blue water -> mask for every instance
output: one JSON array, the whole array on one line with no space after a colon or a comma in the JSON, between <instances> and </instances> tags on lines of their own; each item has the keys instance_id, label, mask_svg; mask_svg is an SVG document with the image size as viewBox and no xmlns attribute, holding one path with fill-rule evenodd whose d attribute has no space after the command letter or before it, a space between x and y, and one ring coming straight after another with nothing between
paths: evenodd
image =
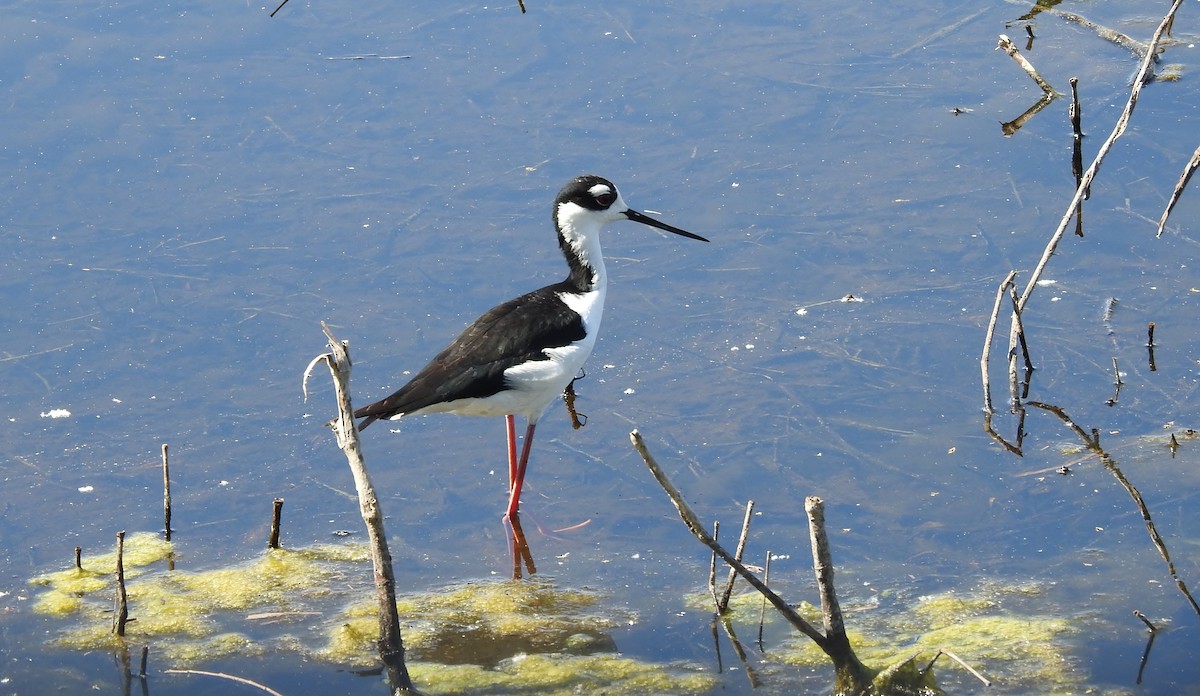
<instances>
[{"instance_id":1,"label":"blue water","mask_svg":"<svg viewBox=\"0 0 1200 696\"><path fill-rule=\"evenodd\" d=\"M748 497L765 512L755 551L791 552L794 582L808 578L802 497L824 496L847 592L860 582L937 591L969 586L976 577L1057 582L1045 598L1128 630L1110 652L1079 647L1085 681L1128 688L1142 639L1131 609L1195 626L1124 491L1093 461L1068 478L1053 473L1074 437L1055 417L1031 412L1024 458L1009 456L982 432L978 358L996 284L1013 267L1025 281L1072 193L1066 101L1055 102L1012 138L999 131L1041 93L994 44L1002 31L1024 45L1023 5L710 3L541 5L419 6L291 2L272 20L268 5L18 3L6 9L0 40L0 284L6 341L0 359L0 610L0 653L36 664L65 659L28 633L28 577L69 563L73 547L108 548L116 531L160 528L159 446L171 444L177 532L200 567L253 556L263 544L273 497L286 497L285 540L298 547L360 525L343 459L323 428L333 400L320 371L302 403L299 374L323 347L321 320L352 345L356 404L387 394L488 306L564 275L549 223L549 201L567 177L590 170L613 179L631 205L714 240L703 246L630 225L613 228L605 241L612 283L602 336L578 390L588 426L575 432L557 411L540 425L526 509L549 529L592 522L568 538L530 536L542 568L566 586L592 584L650 616L673 613L703 582L706 563L626 441L636 426L702 514L734 526ZM1163 62L1184 64L1183 80L1148 86L1129 131L1106 161L1085 213L1086 237L1065 239L1026 318L1038 367L1031 397L1061 405L1086 429L1098 427L1155 511L1182 576L1196 587L1194 442L1177 454L1135 438L1191 426L1197 350L1195 191L1185 193L1162 240L1152 228L1195 142L1194 19L1185 8ZM366 434L365 451L386 506L402 586L425 590L449 580L507 572L497 518L504 503L502 424L432 416ZM1134 58L1080 26L1042 12L1028 56L1061 92L1079 75L1089 158L1124 105ZM1170 693L1200 677L1182 631L1162 636L1145 693ZM646 621L618 639L649 659L704 658L657 635L687 633L678 620ZM1166 7L1059 5L1145 40ZM992 370L998 429L1013 436L1000 363ZM1158 324L1157 370L1148 370L1146 322ZM1114 355L1126 377L1116 406L1109 407ZM86 679L108 680L94 661L79 668ZM1098 548L1109 562L1084 566ZM995 352L1005 351L1006 314Z\"/></svg>"}]
</instances>

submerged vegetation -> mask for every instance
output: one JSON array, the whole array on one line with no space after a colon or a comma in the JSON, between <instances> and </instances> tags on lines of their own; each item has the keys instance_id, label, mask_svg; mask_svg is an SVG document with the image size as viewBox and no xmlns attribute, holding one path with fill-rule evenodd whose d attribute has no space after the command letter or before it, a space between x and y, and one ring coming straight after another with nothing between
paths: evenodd
<instances>
[{"instance_id":1,"label":"submerged vegetation","mask_svg":"<svg viewBox=\"0 0 1200 696\"><path fill-rule=\"evenodd\" d=\"M360 668L377 666L378 615L361 580L368 553L362 544L320 545L302 549L272 549L247 562L224 568L196 571L171 568L173 546L153 533L136 533L126 538L124 554L131 618L126 639L149 645L157 661L184 667L230 655L251 656L290 651L338 665ZM701 693L716 685L715 677L681 665L660 665L617 654L611 629L635 621L634 615L613 613L593 591L557 588L549 579L468 583L399 598L412 669L424 686L439 693L463 693L494 687L524 693L672 692ZM71 624L56 632L52 643L60 648L80 651L118 648L121 640L112 634L115 555L110 553L86 559L81 567L44 574L29 580L35 588L34 612Z\"/></svg>"}]
</instances>

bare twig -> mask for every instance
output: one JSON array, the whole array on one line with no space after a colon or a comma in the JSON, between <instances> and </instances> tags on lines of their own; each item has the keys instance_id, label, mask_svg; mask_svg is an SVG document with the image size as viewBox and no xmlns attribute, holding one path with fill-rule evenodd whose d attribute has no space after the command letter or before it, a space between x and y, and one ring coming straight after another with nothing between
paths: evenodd
<instances>
[{"instance_id":1,"label":"bare twig","mask_svg":"<svg viewBox=\"0 0 1200 696\"><path fill-rule=\"evenodd\" d=\"M1049 7L1043 9L1070 22L1076 23L1092 30L1101 38L1128 50L1137 57L1143 57L1148 50L1147 45L1120 32L1098 24L1078 14Z\"/></svg>"},{"instance_id":2,"label":"bare twig","mask_svg":"<svg viewBox=\"0 0 1200 696\"><path fill-rule=\"evenodd\" d=\"M395 580L391 554L387 545L382 512L363 460L357 429L354 422L349 389L349 379L351 368L348 343L336 339L324 321L322 327L328 339L329 353L323 354L311 363L305 373L306 377L316 363L323 360L329 368L334 383L338 406L338 416L330 424L346 457L356 484L361 514L367 529L374 574L377 599L379 606L380 654L388 673L392 688L397 692L412 693L414 689L404 659L404 648L399 629L399 622L395 597Z\"/></svg>"},{"instance_id":3,"label":"bare twig","mask_svg":"<svg viewBox=\"0 0 1200 696\"><path fill-rule=\"evenodd\" d=\"M984 394L984 411L988 414L994 413L993 404L990 391L990 383L988 371L991 347L1001 305L1005 293L1012 284L1017 272L1016 270L1011 270L999 286L985 336L985 340L980 361L982 383Z\"/></svg>"},{"instance_id":4,"label":"bare twig","mask_svg":"<svg viewBox=\"0 0 1200 696\"><path fill-rule=\"evenodd\" d=\"M748 536L750 523L753 514L754 500L748 500L743 523L734 555L739 562L742 560L744 551ZM717 603L717 609L718 613L724 614L728 607L736 575L735 571L730 567L724 589Z\"/></svg>"},{"instance_id":5,"label":"bare twig","mask_svg":"<svg viewBox=\"0 0 1200 696\"><path fill-rule=\"evenodd\" d=\"M1101 163L1117 139L1125 132L1143 86L1150 74L1160 41L1184 0L1176 0L1156 30L1135 76L1128 101L1113 130L1099 148L1091 164L1084 174L1056 230L1047 245L1020 298L1020 308L1024 309L1060 241L1073 214L1098 171Z\"/></svg>"},{"instance_id":6,"label":"bare twig","mask_svg":"<svg viewBox=\"0 0 1200 696\"><path fill-rule=\"evenodd\" d=\"M1159 533L1148 508L1138 489L1126 478L1116 462L1100 445L1098 430L1093 429L1092 435L1087 435L1083 429L1073 421L1061 407L1031 401L1027 404L1049 411L1057 416L1076 433L1090 450L1099 456L1106 469L1116 478L1133 500L1145 524L1152 542L1165 562L1169 574L1196 614L1200 617L1200 606L1177 571L1162 537Z\"/></svg>"},{"instance_id":7,"label":"bare twig","mask_svg":"<svg viewBox=\"0 0 1200 696\"><path fill-rule=\"evenodd\" d=\"M721 614L720 601L716 589L716 578L717 556L715 551L711 553L708 583L710 594L714 603L714 609L717 614ZM713 525L712 537L715 541L719 540L720 521L714 520Z\"/></svg>"},{"instance_id":8,"label":"bare twig","mask_svg":"<svg viewBox=\"0 0 1200 696\"><path fill-rule=\"evenodd\" d=\"M161 456L163 476L164 492L164 530L165 540L170 542L172 533L171 526L172 508L170 488L169 460L168 453L168 444L164 443L161 448Z\"/></svg>"},{"instance_id":9,"label":"bare twig","mask_svg":"<svg viewBox=\"0 0 1200 696\"><path fill-rule=\"evenodd\" d=\"M128 608L123 561L123 553L125 532L121 531L117 533L116 566L116 601L117 607L112 631L118 636L124 636L128 619Z\"/></svg>"},{"instance_id":10,"label":"bare twig","mask_svg":"<svg viewBox=\"0 0 1200 696\"><path fill-rule=\"evenodd\" d=\"M269 536L268 546L271 550L280 548L279 542L281 521L281 513L284 502L283 498L275 498L273 502L273 510Z\"/></svg>"},{"instance_id":11,"label":"bare twig","mask_svg":"<svg viewBox=\"0 0 1200 696\"><path fill-rule=\"evenodd\" d=\"M1084 137L1081 126L1081 104L1079 98L1077 77L1071 77L1069 81L1071 92L1071 104L1069 108L1069 119L1071 123L1073 136L1072 161L1072 171L1077 187L1081 184L1083 172L1082 155L1082 142ZM1082 200L1076 206L1075 215L1076 225L1075 234L1080 237L1084 237L1082 217ZM1090 195L1089 190L1085 188L1083 197L1085 201Z\"/></svg>"},{"instance_id":12,"label":"bare twig","mask_svg":"<svg viewBox=\"0 0 1200 696\"><path fill-rule=\"evenodd\" d=\"M760 615L759 619L757 644L759 648L760 652L765 652L764 643L764 631L766 600L764 596L760 605ZM769 575L772 552L768 550L765 557L763 576L763 583L768 584L770 580Z\"/></svg>"},{"instance_id":13,"label":"bare twig","mask_svg":"<svg viewBox=\"0 0 1200 696\"><path fill-rule=\"evenodd\" d=\"M1158 228L1157 237L1161 237L1168 218L1173 209L1194 173L1200 166L1200 146L1198 146L1189 161L1186 165L1179 179L1176 184L1158 224Z\"/></svg>"},{"instance_id":14,"label":"bare twig","mask_svg":"<svg viewBox=\"0 0 1200 696\"><path fill-rule=\"evenodd\" d=\"M224 673L189 669L166 669L163 673L172 674L183 674L207 676L219 678L228 680L254 687L273 696L284 696L281 693L262 684L246 678Z\"/></svg>"},{"instance_id":15,"label":"bare twig","mask_svg":"<svg viewBox=\"0 0 1200 696\"><path fill-rule=\"evenodd\" d=\"M1020 310L1015 293L1015 287L1010 287L1012 310L1010 325L1008 353L1008 368L1010 392L1010 407L1013 412L1020 408L1022 398L1019 386L1018 367L1018 348L1021 341L1022 328L1020 316Z\"/></svg>"},{"instance_id":16,"label":"bare twig","mask_svg":"<svg viewBox=\"0 0 1200 696\"><path fill-rule=\"evenodd\" d=\"M1106 404L1111 407L1116 404L1119 398L1119 393L1121 388L1124 384L1119 370L1117 357L1113 355L1112 361L1114 376L1114 394L1110 399L1106 400Z\"/></svg>"},{"instance_id":17,"label":"bare twig","mask_svg":"<svg viewBox=\"0 0 1200 696\"><path fill-rule=\"evenodd\" d=\"M1018 63L1018 64L1035 82L1044 93L1052 99L1060 96L1041 76L1031 63L1022 55L1017 47L1007 35L1000 34L997 48L1003 50Z\"/></svg>"},{"instance_id":18,"label":"bare twig","mask_svg":"<svg viewBox=\"0 0 1200 696\"><path fill-rule=\"evenodd\" d=\"M945 655L956 662L981 682L985 687L989 687L993 683L952 652L944 649L939 649L924 670L922 670L922 674L929 671L940 656Z\"/></svg>"},{"instance_id":19,"label":"bare twig","mask_svg":"<svg viewBox=\"0 0 1200 696\"><path fill-rule=\"evenodd\" d=\"M811 496L805 499L805 508L809 521L813 563L820 597L826 638L832 642L842 643L848 648L849 644L844 627L843 617L834 587L834 569L825 528L823 501L819 497Z\"/></svg>"},{"instance_id":20,"label":"bare twig","mask_svg":"<svg viewBox=\"0 0 1200 696\"><path fill-rule=\"evenodd\" d=\"M1155 327L1155 322L1148 322L1148 341L1147 345L1149 370L1153 373L1156 369L1154 335Z\"/></svg>"},{"instance_id":21,"label":"bare twig","mask_svg":"<svg viewBox=\"0 0 1200 696\"><path fill-rule=\"evenodd\" d=\"M671 500L688 529L702 542L757 590L795 627L815 642L822 650L826 650L828 642L818 629L802 617L784 600L771 590L715 541L705 530L699 519L689 507L678 490L670 481L649 452L639 432L635 430L630 433L631 442Z\"/></svg>"}]
</instances>

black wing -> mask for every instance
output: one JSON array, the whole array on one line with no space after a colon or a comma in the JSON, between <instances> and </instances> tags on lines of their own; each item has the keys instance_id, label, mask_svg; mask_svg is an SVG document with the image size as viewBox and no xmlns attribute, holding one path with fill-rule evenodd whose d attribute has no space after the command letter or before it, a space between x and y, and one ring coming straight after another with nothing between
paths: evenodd
<instances>
[{"instance_id":1,"label":"black wing","mask_svg":"<svg viewBox=\"0 0 1200 696\"><path fill-rule=\"evenodd\" d=\"M564 282L542 288L492 308L477 319L403 387L384 399L358 409L354 413L355 418L367 418L359 426L360 431L376 420L414 412L434 404L469 398L485 398L506 389L504 370L525 362L548 359L543 349L564 346L584 338L586 333L580 316L565 305L559 297L560 292L569 292L574 288Z\"/></svg>"}]
</instances>

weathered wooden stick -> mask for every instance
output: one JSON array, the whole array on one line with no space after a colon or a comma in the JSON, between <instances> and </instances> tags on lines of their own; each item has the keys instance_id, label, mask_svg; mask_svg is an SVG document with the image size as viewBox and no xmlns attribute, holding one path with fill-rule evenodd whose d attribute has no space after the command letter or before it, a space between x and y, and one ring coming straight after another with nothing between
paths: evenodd
<instances>
[{"instance_id":1,"label":"weathered wooden stick","mask_svg":"<svg viewBox=\"0 0 1200 696\"><path fill-rule=\"evenodd\" d=\"M118 636L124 636L128 619L128 609L123 562L123 551L125 532L120 530L117 534L116 567L116 577L117 591L116 598L117 610L114 618L113 631Z\"/></svg>"},{"instance_id":2,"label":"weathered wooden stick","mask_svg":"<svg viewBox=\"0 0 1200 696\"><path fill-rule=\"evenodd\" d=\"M1101 145L1092 162L1084 174L1056 230L1047 244L1020 297L1020 308L1024 309L1056 249L1075 210L1097 173L1103 160L1115 142L1126 130L1143 87L1151 73L1160 40L1184 0L1176 0L1154 33L1134 79L1129 98L1111 133Z\"/></svg>"},{"instance_id":3,"label":"weathered wooden stick","mask_svg":"<svg viewBox=\"0 0 1200 696\"><path fill-rule=\"evenodd\" d=\"M748 537L750 523L753 512L754 500L748 500L743 523L734 555L739 562L742 560L745 547ZM731 567L728 572L726 583L717 605L718 613L724 614L727 610L736 576L736 573Z\"/></svg>"},{"instance_id":4,"label":"weathered wooden stick","mask_svg":"<svg viewBox=\"0 0 1200 696\"><path fill-rule=\"evenodd\" d=\"M284 502L283 498L275 498L273 502L273 511L268 546L271 550L280 548L279 541L280 533L281 513Z\"/></svg>"},{"instance_id":5,"label":"weathered wooden stick","mask_svg":"<svg viewBox=\"0 0 1200 696\"><path fill-rule=\"evenodd\" d=\"M1084 136L1081 127L1081 105L1078 92L1078 77L1071 77L1069 81L1071 90L1071 104L1069 108L1069 118L1071 123L1073 136L1072 161L1072 171L1077 188L1081 183L1083 172L1082 141ZM1085 189L1083 199L1077 204L1075 212L1076 227L1075 232L1078 237L1084 237L1082 217L1082 200L1086 200L1090 195L1089 189Z\"/></svg>"},{"instance_id":6,"label":"weathered wooden stick","mask_svg":"<svg viewBox=\"0 0 1200 696\"><path fill-rule=\"evenodd\" d=\"M707 533L699 519L685 502L682 496L666 476L646 447L639 431L635 430L630 433L631 442L666 493L690 531L757 590L795 627L811 639L824 651L828 642L818 629L802 617L784 600L771 590L723 548Z\"/></svg>"},{"instance_id":7,"label":"weathered wooden stick","mask_svg":"<svg viewBox=\"0 0 1200 696\"><path fill-rule=\"evenodd\" d=\"M1018 63L1018 64L1035 82L1046 95L1052 98L1060 96L1041 76L1031 63L1022 55L1017 47L1007 35L1000 34L997 48L1003 50Z\"/></svg>"},{"instance_id":8,"label":"weathered wooden stick","mask_svg":"<svg viewBox=\"0 0 1200 696\"><path fill-rule=\"evenodd\" d=\"M388 673L391 686L395 693L415 693L404 659L404 648L399 628L399 621L395 597L395 582L392 558L387 544L382 512L363 460L357 427L354 422L349 385L351 366L348 343L336 339L324 321L322 327L327 338L330 352L320 356L309 365L309 371L322 359L329 368L334 383L338 406L338 417L329 423L346 457L354 479L359 499L361 515L367 529L371 556L373 564L377 601L379 605L380 654Z\"/></svg>"},{"instance_id":9,"label":"weathered wooden stick","mask_svg":"<svg viewBox=\"0 0 1200 696\"><path fill-rule=\"evenodd\" d=\"M1137 610L1133 610L1133 615L1137 618L1141 620L1152 633L1157 632L1157 627L1143 614Z\"/></svg>"},{"instance_id":10,"label":"weathered wooden stick","mask_svg":"<svg viewBox=\"0 0 1200 696\"><path fill-rule=\"evenodd\" d=\"M998 287L993 309L989 320L980 361L982 384L984 395L984 410L986 414L994 413L993 403L990 391L989 366L991 347L1000 310L1005 293L1016 277L1017 271L1012 269Z\"/></svg>"},{"instance_id":11,"label":"weathered wooden stick","mask_svg":"<svg viewBox=\"0 0 1200 696\"><path fill-rule=\"evenodd\" d=\"M815 496L808 496L805 501L805 508L809 521L813 563L821 601L826 638L832 641L839 640L849 644L845 631L843 617L834 587L834 569L824 523L823 499Z\"/></svg>"},{"instance_id":12,"label":"weathered wooden stick","mask_svg":"<svg viewBox=\"0 0 1200 696\"><path fill-rule=\"evenodd\" d=\"M1028 404L1043 409L1055 415L1079 436L1089 450L1098 455L1106 468L1118 481L1133 500L1144 522L1152 542L1165 562L1169 574L1196 614L1200 617L1200 605L1190 591L1174 565L1165 542L1157 529L1150 512L1140 492L1125 476L1115 461L1100 445L1098 429L1093 428L1090 437L1061 407L1032 401Z\"/></svg>"},{"instance_id":13,"label":"weathered wooden stick","mask_svg":"<svg viewBox=\"0 0 1200 696\"><path fill-rule=\"evenodd\" d=\"M172 535L171 525L172 511L172 506L170 488L168 445L164 443L161 449L161 455L164 489L164 532L166 541L171 541Z\"/></svg>"},{"instance_id":14,"label":"weathered wooden stick","mask_svg":"<svg viewBox=\"0 0 1200 696\"><path fill-rule=\"evenodd\" d=\"M1157 237L1161 237L1168 218L1173 209L1194 173L1200 166L1200 146L1198 146L1183 171L1173 190L1166 207L1160 219L1158 227Z\"/></svg>"},{"instance_id":15,"label":"weathered wooden stick","mask_svg":"<svg viewBox=\"0 0 1200 696\"><path fill-rule=\"evenodd\" d=\"M182 674L207 676L229 680L242 684L254 687L264 692L273 696L284 696L281 693L262 684L246 678L224 673L189 669L167 669L162 672L169 674Z\"/></svg>"},{"instance_id":16,"label":"weathered wooden stick","mask_svg":"<svg viewBox=\"0 0 1200 696\"><path fill-rule=\"evenodd\" d=\"M764 631L766 600L764 596L760 605L760 612L757 643L760 650L765 652L764 643ZM765 554L763 577L764 584L768 584L772 553L769 549Z\"/></svg>"},{"instance_id":17,"label":"weathered wooden stick","mask_svg":"<svg viewBox=\"0 0 1200 696\"><path fill-rule=\"evenodd\" d=\"M708 583L710 594L714 603L714 609L719 614L721 613L720 604L715 585L716 579L717 556L715 551L711 553ZM719 534L720 522L714 519L713 526L712 537L715 541L719 541Z\"/></svg>"}]
</instances>

